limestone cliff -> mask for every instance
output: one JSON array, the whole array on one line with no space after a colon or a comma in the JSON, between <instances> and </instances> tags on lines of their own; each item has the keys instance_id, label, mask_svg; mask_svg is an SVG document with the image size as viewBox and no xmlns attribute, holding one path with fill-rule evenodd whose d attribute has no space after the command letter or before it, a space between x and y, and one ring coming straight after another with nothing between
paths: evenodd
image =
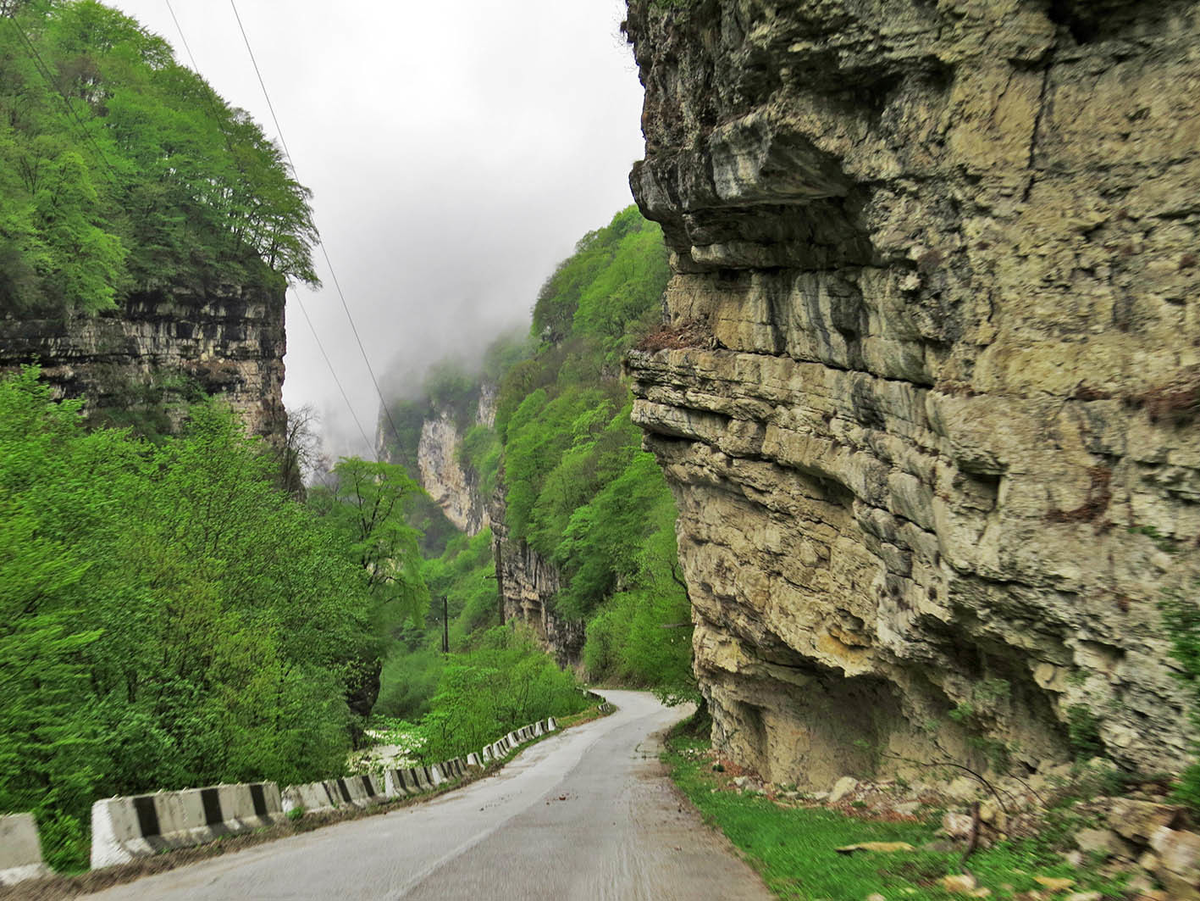
<instances>
[{"instance_id":1,"label":"limestone cliff","mask_svg":"<svg viewBox=\"0 0 1200 901\"><path fill-rule=\"evenodd\" d=\"M496 571L504 621L518 620L530 625L562 668L580 666L586 636L584 622L564 619L555 613L553 597L561 588L560 574L552 564L521 540L511 538L506 522L503 484L500 484L492 500L491 515Z\"/></svg>"},{"instance_id":2,"label":"limestone cliff","mask_svg":"<svg viewBox=\"0 0 1200 901\"><path fill-rule=\"evenodd\" d=\"M160 430L173 428L186 408L184 403L206 394L223 395L243 417L249 432L280 439L286 431L286 414L281 397L286 345L283 292L229 287L200 294L182 290L134 293L116 310L93 317L0 318L0 370L38 361L46 378L61 396L87 396L89 414L100 421L138 424Z\"/></svg>"},{"instance_id":3,"label":"limestone cliff","mask_svg":"<svg viewBox=\"0 0 1200 901\"><path fill-rule=\"evenodd\" d=\"M1200 33L1196 2L1113 0L802 0L631 0L627 25L645 88L646 159L635 165L630 183L644 215L661 223L674 254L666 328L630 355L638 421L678 497L680 553L694 606L696 669L715 716L714 738L725 752L774 780L826 785L838 776L897 766L890 755L978 760L999 749L1029 769L1068 758L1089 732L1126 768L1175 769L1187 755L1186 719L1156 607L1165 591L1194 591L1200 519L1200 199Z\"/></svg>"},{"instance_id":4,"label":"limestone cliff","mask_svg":"<svg viewBox=\"0 0 1200 901\"><path fill-rule=\"evenodd\" d=\"M554 614L553 597L561 587L558 570L522 540L511 538L506 520L505 491L502 472L492 496L484 496L479 474L460 460L463 435L456 410L434 404L431 414L422 419L416 457L420 484L457 529L472 536L490 527L502 616L505 621L516 620L528 623L562 667L579 665L585 638L583 623L564 620ZM497 387L486 382L479 387L479 400L471 419L473 425L495 426Z\"/></svg>"},{"instance_id":5,"label":"limestone cliff","mask_svg":"<svg viewBox=\"0 0 1200 901\"><path fill-rule=\"evenodd\" d=\"M431 414L422 421L415 457L420 483L447 518L460 531L472 537L490 526L488 500L480 490L479 475L471 467L462 465L460 454L463 436L460 432L457 410L435 405ZM486 383L481 385L471 424L491 427L494 423L496 410L496 387Z\"/></svg>"}]
</instances>

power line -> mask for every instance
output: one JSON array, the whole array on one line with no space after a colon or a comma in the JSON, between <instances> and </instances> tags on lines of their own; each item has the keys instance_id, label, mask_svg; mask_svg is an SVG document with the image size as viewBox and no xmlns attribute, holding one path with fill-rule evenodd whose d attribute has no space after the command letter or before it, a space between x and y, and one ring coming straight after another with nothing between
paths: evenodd
<instances>
[{"instance_id":1,"label":"power line","mask_svg":"<svg viewBox=\"0 0 1200 901\"><path fill-rule=\"evenodd\" d=\"M374 453L374 444L368 437L351 403L333 364L321 341L318 333L298 293L293 290L292 297L301 311L317 346L352 418L369 452ZM205 92L214 118L225 139L227 146L239 169L244 173L233 149L230 136L226 131L212 92L209 90ZM169 0L164 0L178 32L182 43L194 70L199 78L199 69L181 24Z\"/></svg>"},{"instance_id":2,"label":"power line","mask_svg":"<svg viewBox=\"0 0 1200 901\"><path fill-rule=\"evenodd\" d=\"M55 82L53 74L25 32L16 19L16 7L15 2L6 12L6 17L19 34L30 53L35 66L49 88L59 95L66 109L68 114L78 126L83 137L92 147L108 172L115 187L118 177L116 171L74 108L66 94Z\"/></svg>"},{"instance_id":3,"label":"power line","mask_svg":"<svg viewBox=\"0 0 1200 901\"><path fill-rule=\"evenodd\" d=\"M367 437L366 432L356 414L345 390L337 375L332 363L321 342L318 334L298 294L294 290L291 295L297 303L308 325L319 350L322 355L350 413L362 437L367 448L374 452L373 444Z\"/></svg>"},{"instance_id":4,"label":"power line","mask_svg":"<svg viewBox=\"0 0 1200 901\"><path fill-rule=\"evenodd\" d=\"M383 395L377 378L368 356L325 245L318 232L317 240L342 306L375 389L381 403L381 408L390 425L396 440L400 442L400 433L391 415L389 406ZM298 178L295 165L259 67L249 39L236 5L236 0L229 0L277 132L282 148L294 175Z\"/></svg>"}]
</instances>

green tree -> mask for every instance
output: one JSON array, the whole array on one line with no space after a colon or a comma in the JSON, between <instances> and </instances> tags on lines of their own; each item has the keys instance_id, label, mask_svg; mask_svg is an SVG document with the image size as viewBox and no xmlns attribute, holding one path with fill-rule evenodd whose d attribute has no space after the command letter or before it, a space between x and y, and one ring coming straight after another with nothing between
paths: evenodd
<instances>
[{"instance_id":1,"label":"green tree","mask_svg":"<svg viewBox=\"0 0 1200 901\"><path fill-rule=\"evenodd\" d=\"M183 434L154 445L113 429L84 430L79 402L55 403L33 369L0 380L0 809L37 812L52 863L62 866L86 861L88 809L95 797L252 779L308 781L341 772L351 740L348 702L360 661L379 650L375 600L349 539L275 486L275 462L256 439L247 439L231 410L213 401L194 406Z\"/></svg>"}]
</instances>

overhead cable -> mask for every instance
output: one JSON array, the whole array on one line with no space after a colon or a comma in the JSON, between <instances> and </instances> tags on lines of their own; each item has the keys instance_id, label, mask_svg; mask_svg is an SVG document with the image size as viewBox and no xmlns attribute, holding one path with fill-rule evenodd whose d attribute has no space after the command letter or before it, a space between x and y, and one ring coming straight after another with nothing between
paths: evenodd
<instances>
[{"instance_id":1,"label":"overhead cable","mask_svg":"<svg viewBox=\"0 0 1200 901\"><path fill-rule=\"evenodd\" d=\"M324 242L318 231L317 243L320 248L342 306L380 402L383 412L389 423L396 441L400 442L400 434L393 419L387 402L383 395L377 378L368 356ZM292 170L293 176L299 180L295 165L274 107L236 4L236 0L229 0L277 132L281 146Z\"/></svg>"},{"instance_id":2,"label":"overhead cable","mask_svg":"<svg viewBox=\"0 0 1200 901\"><path fill-rule=\"evenodd\" d=\"M300 310L307 324L319 351L363 440L366 450L378 458L374 448L374 444L367 436L332 362L321 341L318 333L298 293L293 290L290 295ZM164 0L178 32L183 46L195 72L200 77L200 71L181 24L173 8L170 0ZM214 98L214 93L211 89L206 93L216 124L222 133L239 169L242 169L233 152L230 136L226 131Z\"/></svg>"}]
</instances>

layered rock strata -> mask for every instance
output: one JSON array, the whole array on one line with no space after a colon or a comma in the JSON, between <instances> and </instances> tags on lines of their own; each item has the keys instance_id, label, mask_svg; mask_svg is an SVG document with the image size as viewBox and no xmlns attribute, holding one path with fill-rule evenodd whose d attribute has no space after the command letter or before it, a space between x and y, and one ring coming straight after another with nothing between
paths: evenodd
<instances>
[{"instance_id":1,"label":"layered rock strata","mask_svg":"<svg viewBox=\"0 0 1200 901\"><path fill-rule=\"evenodd\" d=\"M1188 755L1187 719L1158 605L1167 593L1195 593L1200 517L1200 101L1200 34L1196 2L905 0L702 0L683 3L631 0L627 25L645 88L646 159L635 165L630 182L644 215L661 223L674 256L666 328L629 356L639 422L679 501L679 549L694 606L696 670L714 713L714 740L725 753L774 781L826 787L840 775L899 770L933 758L1034 769L1099 749L1128 769L1177 769Z\"/></svg>"},{"instance_id":2,"label":"layered rock strata","mask_svg":"<svg viewBox=\"0 0 1200 901\"><path fill-rule=\"evenodd\" d=\"M561 578L556 568L523 541L510 537L505 518L504 489L500 487L493 498L491 516L493 535L493 549L503 621L520 621L531 627L561 668L574 668L580 666L585 638L585 623L561 618L555 611L554 597L561 588Z\"/></svg>"},{"instance_id":3,"label":"layered rock strata","mask_svg":"<svg viewBox=\"0 0 1200 901\"><path fill-rule=\"evenodd\" d=\"M85 396L87 412L99 420L169 429L177 425L189 402L205 395L223 395L240 414L249 432L281 441L286 431L286 412L282 400L286 343L283 292L228 287L202 294L180 290L132 294L119 308L94 317L0 318L0 369L37 362L59 396Z\"/></svg>"}]
</instances>

